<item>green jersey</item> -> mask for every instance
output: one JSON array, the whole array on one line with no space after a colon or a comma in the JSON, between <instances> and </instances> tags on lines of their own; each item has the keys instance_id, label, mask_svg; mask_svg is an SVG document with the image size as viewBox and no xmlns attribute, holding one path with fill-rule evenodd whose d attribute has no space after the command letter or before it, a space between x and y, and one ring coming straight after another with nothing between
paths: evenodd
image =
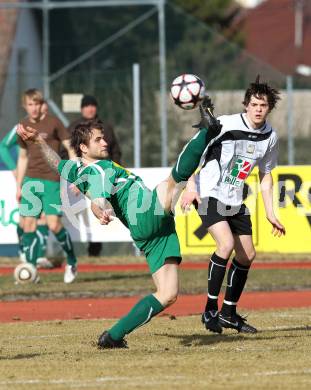
<instances>
[{"instance_id":1,"label":"green jersey","mask_svg":"<svg viewBox=\"0 0 311 390\"><path fill-rule=\"evenodd\" d=\"M104 198L110 202L114 210L116 215L130 231L133 239L140 250L144 251L152 274L165 264L166 259L174 257L179 263L181 259L179 243L175 228L174 216L164 210L158 198L156 188L152 191L148 189L140 178L119 165L109 160L100 160L84 167L80 161L63 160L59 163L58 170L64 179L76 185L83 194L88 193L91 199Z\"/></svg>"},{"instance_id":2,"label":"green jersey","mask_svg":"<svg viewBox=\"0 0 311 390\"><path fill-rule=\"evenodd\" d=\"M116 163L110 160L99 160L86 166L81 163L81 161L61 160L58 167L59 174L66 180L76 185L83 194L88 194L92 201L97 198L106 198L111 204L117 217L129 228L129 205L133 199L137 199L137 207L143 196L143 191L146 187L142 181L142 179Z\"/></svg>"},{"instance_id":3,"label":"green jersey","mask_svg":"<svg viewBox=\"0 0 311 390\"><path fill-rule=\"evenodd\" d=\"M17 153L18 149L18 137L16 132L17 128L17 124L2 140L0 143L0 156L2 161L9 170L13 170L16 169L16 159L13 158L11 154L11 149L14 147Z\"/></svg>"}]
</instances>

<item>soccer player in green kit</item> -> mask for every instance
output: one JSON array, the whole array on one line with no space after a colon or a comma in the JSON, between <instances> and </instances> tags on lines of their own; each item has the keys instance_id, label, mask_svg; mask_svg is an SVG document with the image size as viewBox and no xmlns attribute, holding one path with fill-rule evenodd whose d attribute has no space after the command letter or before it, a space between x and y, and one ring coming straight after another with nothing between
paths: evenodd
<instances>
[{"instance_id":1,"label":"soccer player in green kit","mask_svg":"<svg viewBox=\"0 0 311 390\"><path fill-rule=\"evenodd\" d=\"M178 266L181 261L180 249L172 211L182 189L199 164L201 155L209 141L217 135L221 128L208 107L199 126L200 129L184 148L179 157L169 177L163 181L152 191L147 188L139 177L110 160L106 160L107 154L107 144L104 137L104 129L101 123L95 120L78 124L72 134L71 145L79 158L78 161L68 160L62 160L45 142L34 128L19 126L18 133L24 140L30 140L40 145L42 151L51 168L58 171L63 178L75 185L92 200L92 211L102 224L107 224L113 219L113 215L119 218L130 231L132 237L137 246L145 254L156 289L155 293L145 296L122 318L108 330L101 334L98 341L98 348L126 348L127 344L124 337L134 330L150 321L154 317L176 301L178 293Z\"/></svg>"},{"instance_id":2,"label":"soccer player in green kit","mask_svg":"<svg viewBox=\"0 0 311 390\"><path fill-rule=\"evenodd\" d=\"M64 283L72 283L75 279L77 275L77 262L69 232L62 224L61 217L61 203L59 175L50 168L42 154L39 147L31 142L24 141L19 136L18 140L20 148L17 165L16 192L17 199L20 204L20 213L24 218L23 246L27 262L32 263L35 267L37 262L39 241L36 234L37 220L43 211L44 212L48 226L66 254L66 265L64 275ZM27 117L21 120L21 124L26 127L30 126L38 131L41 135L54 150L58 152L61 150L61 144L66 149L71 157L76 156L70 147L70 136L67 130L59 119L52 115L47 114L42 118L41 111L42 105L44 101L42 93L36 89L27 89L22 96L23 107L27 113Z\"/></svg>"},{"instance_id":3,"label":"soccer player in green kit","mask_svg":"<svg viewBox=\"0 0 311 390\"><path fill-rule=\"evenodd\" d=\"M5 136L0 142L0 158L8 170L11 170L15 178L17 177L17 162L14 157L14 153L17 157L19 153L18 136L16 132L17 128L16 124ZM38 221L36 233L38 237L40 244L37 249L37 268L53 268L53 264L45 256L47 242L49 231L44 214L41 215ZM26 262L26 256L24 252L22 243L23 227L24 221L23 216L19 215L19 223L17 226L17 233L19 245L19 255L22 262ZM48 114L48 104L44 101L42 102L40 113L41 111L41 120Z\"/></svg>"}]
</instances>

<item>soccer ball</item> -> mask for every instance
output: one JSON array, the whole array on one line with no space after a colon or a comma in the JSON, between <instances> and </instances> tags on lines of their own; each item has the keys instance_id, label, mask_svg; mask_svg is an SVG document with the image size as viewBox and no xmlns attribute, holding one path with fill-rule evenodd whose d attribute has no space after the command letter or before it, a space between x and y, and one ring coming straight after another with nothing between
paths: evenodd
<instances>
[{"instance_id":1,"label":"soccer ball","mask_svg":"<svg viewBox=\"0 0 311 390\"><path fill-rule=\"evenodd\" d=\"M33 264L29 263L21 263L15 268L14 272L14 276L16 283L21 284L33 283L37 283L39 280L39 276L36 268Z\"/></svg>"},{"instance_id":2,"label":"soccer ball","mask_svg":"<svg viewBox=\"0 0 311 390\"><path fill-rule=\"evenodd\" d=\"M183 74L174 79L171 86L171 95L175 104L181 108L186 110L190 110L194 108L203 100L205 93L205 87L204 83L198 76L191 74Z\"/></svg>"}]
</instances>

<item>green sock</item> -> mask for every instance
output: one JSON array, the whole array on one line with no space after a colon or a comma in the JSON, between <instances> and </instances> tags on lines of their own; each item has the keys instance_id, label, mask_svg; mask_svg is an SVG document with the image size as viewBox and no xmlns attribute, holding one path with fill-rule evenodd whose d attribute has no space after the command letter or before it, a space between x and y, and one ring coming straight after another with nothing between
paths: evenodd
<instances>
[{"instance_id":1,"label":"green sock","mask_svg":"<svg viewBox=\"0 0 311 390\"><path fill-rule=\"evenodd\" d=\"M67 256L67 264L70 265L76 265L77 261L74 251L73 245L71 239L71 238L67 230L63 227L55 236L65 252Z\"/></svg>"},{"instance_id":2,"label":"green sock","mask_svg":"<svg viewBox=\"0 0 311 390\"><path fill-rule=\"evenodd\" d=\"M127 315L122 318L108 331L111 337L115 340L121 340L125 335L130 333L135 329L147 323L156 315L161 312L164 308L160 302L152 295L148 295L141 299L131 310Z\"/></svg>"},{"instance_id":3,"label":"green sock","mask_svg":"<svg viewBox=\"0 0 311 390\"><path fill-rule=\"evenodd\" d=\"M36 266L37 258L38 258L37 253L38 252L39 240L37 236L36 232L27 232L29 233L24 232L23 237L23 247L27 262L29 262Z\"/></svg>"},{"instance_id":4,"label":"green sock","mask_svg":"<svg viewBox=\"0 0 311 390\"><path fill-rule=\"evenodd\" d=\"M39 242L40 244L38 248L38 254L37 252L38 258L45 257L46 251L46 246L49 233L49 229L47 225L37 225L37 229L36 232L39 239Z\"/></svg>"},{"instance_id":5,"label":"green sock","mask_svg":"<svg viewBox=\"0 0 311 390\"><path fill-rule=\"evenodd\" d=\"M201 157L208 144L215 135L209 133L208 129L202 128L185 146L182 151L179 155L176 163L172 171L172 175L174 179L177 183L188 180L195 171L199 165Z\"/></svg>"},{"instance_id":6,"label":"green sock","mask_svg":"<svg viewBox=\"0 0 311 390\"><path fill-rule=\"evenodd\" d=\"M23 248L22 237L24 232L22 228L18 225L17 226L16 230L17 228L18 243L20 252L23 253Z\"/></svg>"}]
</instances>

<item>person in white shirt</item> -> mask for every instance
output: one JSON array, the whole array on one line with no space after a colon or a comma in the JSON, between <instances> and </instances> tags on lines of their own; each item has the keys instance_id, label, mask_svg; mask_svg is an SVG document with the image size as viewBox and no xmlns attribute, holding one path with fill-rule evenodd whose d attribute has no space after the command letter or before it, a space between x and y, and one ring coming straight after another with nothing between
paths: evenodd
<instances>
[{"instance_id":1,"label":"person in white shirt","mask_svg":"<svg viewBox=\"0 0 311 390\"><path fill-rule=\"evenodd\" d=\"M274 108L279 98L279 92L268 85L260 81L258 76L255 82L251 83L245 94L243 104L245 109L243 113L218 117L222 127L220 134L209 142L201 158L201 168L198 174L192 176L189 180L181 201L182 208L186 209L193 203L198 204L198 211L203 225L215 240L217 250L212 254L209 265L208 284L208 295L205 310L202 316L202 321L206 328L214 332L221 333L223 328L232 328L245 333L257 333L256 328L246 323L246 319L240 316L236 311L236 307L246 283L248 272L256 254L252 237L252 227L249 212L243 201L243 190L245 181L255 166L258 165L261 190L267 219L272 224L272 233L276 236L281 236L285 234L285 228L276 217L273 208L273 182L271 171L277 165L278 145L278 140L276 132L266 120L267 116ZM218 309L218 297L226 271L227 262L234 250L235 254L228 272L225 296L220 313Z\"/></svg>"}]
</instances>

